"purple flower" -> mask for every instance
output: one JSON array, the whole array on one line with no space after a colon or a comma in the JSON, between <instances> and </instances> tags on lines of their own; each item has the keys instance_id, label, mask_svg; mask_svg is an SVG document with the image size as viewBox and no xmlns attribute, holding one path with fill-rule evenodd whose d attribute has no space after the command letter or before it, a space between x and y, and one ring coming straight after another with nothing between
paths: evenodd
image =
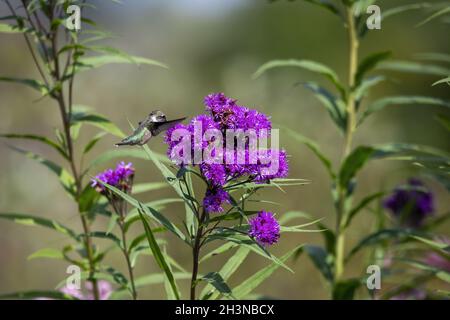
<instances>
[{"instance_id":1,"label":"purple flower","mask_svg":"<svg viewBox=\"0 0 450 320\"><path fill-rule=\"evenodd\" d=\"M123 161L118 164L117 165L115 172L116 175L119 179L124 180L128 179L130 176L134 175L135 170L133 167L131 162L130 162L127 164Z\"/></svg>"},{"instance_id":2,"label":"purple flower","mask_svg":"<svg viewBox=\"0 0 450 320\"><path fill-rule=\"evenodd\" d=\"M405 291L397 295L389 299L391 300L425 300L427 295L425 290L415 288L408 291Z\"/></svg>"},{"instance_id":3,"label":"purple flower","mask_svg":"<svg viewBox=\"0 0 450 320\"><path fill-rule=\"evenodd\" d=\"M434 210L433 195L423 184L422 182L416 179L410 179L406 185L400 186L395 189L390 197L384 200L384 207L390 210L395 217L399 221L401 225L417 228L421 226L427 217L433 214Z\"/></svg>"},{"instance_id":4,"label":"purple flower","mask_svg":"<svg viewBox=\"0 0 450 320\"><path fill-rule=\"evenodd\" d=\"M108 300L111 295L113 291L112 285L107 281L103 280L97 281L97 285L99 293L99 300ZM86 296L86 300L93 300L95 299L93 291L93 286L91 282L86 282L85 286L88 292Z\"/></svg>"},{"instance_id":5,"label":"purple flower","mask_svg":"<svg viewBox=\"0 0 450 320\"><path fill-rule=\"evenodd\" d=\"M200 168L204 176L212 185L217 186L222 186L225 184L227 175L225 166L221 164L202 164L201 163Z\"/></svg>"},{"instance_id":6,"label":"purple flower","mask_svg":"<svg viewBox=\"0 0 450 320\"><path fill-rule=\"evenodd\" d=\"M278 241L280 237L280 225L271 212L261 211L257 215L257 216L249 220L250 229L249 230L249 236L255 238L257 242L263 245L272 245Z\"/></svg>"},{"instance_id":7,"label":"purple flower","mask_svg":"<svg viewBox=\"0 0 450 320\"><path fill-rule=\"evenodd\" d=\"M223 212L223 209L222 204L226 202L226 203L230 203L230 198L228 193L220 187L218 187L211 189L207 190L206 194L203 200L203 205L205 209L208 213L212 213L213 212L218 213Z\"/></svg>"},{"instance_id":8,"label":"purple flower","mask_svg":"<svg viewBox=\"0 0 450 320\"><path fill-rule=\"evenodd\" d=\"M80 289L78 289L66 286L59 290L65 294L75 297L80 300L94 300L93 286L91 282L85 282L86 294ZM108 300L113 291L112 285L108 281L100 280L97 284L99 291L99 300Z\"/></svg>"},{"instance_id":9,"label":"purple flower","mask_svg":"<svg viewBox=\"0 0 450 320\"><path fill-rule=\"evenodd\" d=\"M95 176L96 179L91 180L91 186L99 192L104 192L105 188L102 183L96 180L97 179L103 182L118 188L123 191L127 191L131 188L132 180L135 170L133 167L131 162L127 164L123 162L118 163L115 169L107 169L103 172Z\"/></svg>"}]
</instances>

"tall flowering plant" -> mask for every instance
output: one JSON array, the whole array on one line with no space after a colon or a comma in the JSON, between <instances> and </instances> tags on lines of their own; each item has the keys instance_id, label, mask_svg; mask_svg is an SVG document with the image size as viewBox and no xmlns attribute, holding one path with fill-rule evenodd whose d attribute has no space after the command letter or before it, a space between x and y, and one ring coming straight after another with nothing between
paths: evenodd
<instances>
[{"instance_id":1,"label":"tall flowering plant","mask_svg":"<svg viewBox=\"0 0 450 320\"><path fill-rule=\"evenodd\" d=\"M167 131L164 140L168 146L167 155L177 168L177 172L172 172L146 145L144 148L149 156L185 203L186 215L183 224L186 233L182 232L175 223L162 216L150 206L141 203L109 183L102 183L100 178L97 181L136 208L145 228L149 245L168 281L167 292L171 297L180 298L180 293L165 252L161 251L155 240L150 224L155 223L161 225L174 234L189 246L192 251L192 270L190 274L190 299L237 298L244 298L276 269L280 266L290 270L284 263L289 257L301 249L297 247L279 259L269 252L269 247L277 243L283 232L298 232L311 231L304 228L317 222L313 221L300 225L286 227L279 224L275 213L259 208L252 208L252 202L262 188L275 186L279 188L289 185L299 185L307 183L301 179L288 179L288 161L286 151L275 147L267 148L267 138L275 139L271 134L272 125L269 117L257 110L238 105L236 100L227 97L221 93L208 95L204 100L207 113L194 116L188 124L177 124ZM272 264L234 288L230 288L227 283L228 279L244 260L251 251L270 260ZM202 273L199 266L202 262L236 247L238 248L233 257L218 271ZM200 196L195 196L193 185L194 178L203 184ZM217 241L225 241L223 245L205 254L204 252L210 244ZM206 284L199 296L197 289L202 282Z\"/></svg>"},{"instance_id":2,"label":"tall flowering plant","mask_svg":"<svg viewBox=\"0 0 450 320\"><path fill-rule=\"evenodd\" d=\"M255 79L273 68L286 67L299 68L322 75L331 83L332 91L317 82L307 82L303 85L314 94L325 108L334 124L343 137L341 160L336 167L317 143L286 127L284 131L297 141L302 143L315 154L326 170L331 181L331 190L335 211L335 220L334 227L325 227L323 246L305 246L305 250L328 284L330 296L335 299L353 299L358 289L365 285L367 265L361 267L361 277L349 277L345 272L345 267L361 249L370 249L386 243L387 239L395 242L412 240L411 236L418 236L414 227L418 227L433 211L431 194L415 179L409 183L409 190L397 189L391 197L385 200L384 206L391 211L395 218L395 227L391 228L383 223L385 214L382 210L371 210L379 212L374 232L348 248L347 235L353 231L351 227L353 219L384 197L386 193L379 191L366 195L354 205L354 195L358 187L357 175L372 159L392 159L411 160L425 169L426 173L435 177L448 186L449 156L447 152L426 146L402 143L390 143L379 145L354 145L354 137L360 127L369 116L389 106L414 104L450 107L450 102L439 98L424 96L399 95L382 97L372 101L368 99L371 89L389 79L379 71L389 70L431 74L435 76L443 76L441 67L417 62L391 60L391 51L374 52L360 59L360 49L362 42L371 32L366 25L367 18L366 14L377 1L352 0L320 1L304 1L326 10L341 21L346 31L348 47L347 74L347 82L342 81L333 69L317 61L296 59L270 61L260 67L254 75ZM388 18L406 11L424 8L434 8L429 4L418 4L382 9L383 26ZM423 54L422 59L434 61L439 54ZM441 224L448 215L434 219L433 225ZM375 259L368 264L380 264L380 255L374 255ZM446 83L446 79L437 79L436 84ZM442 248L443 243L434 243L435 248ZM377 288L369 291L379 297ZM443 115L441 120L445 123L449 119ZM429 242L432 236L420 234L427 237ZM375 70L379 74L369 75ZM445 9L435 16L445 13ZM434 270L433 275L440 271Z\"/></svg>"},{"instance_id":3,"label":"tall flowering plant","mask_svg":"<svg viewBox=\"0 0 450 320\"><path fill-rule=\"evenodd\" d=\"M55 129L55 137L42 136L34 133L0 133L1 137L9 139L24 139L43 144L60 157L58 161L53 161L42 155L11 145L12 149L46 166L56 177L64 190L76 205L80 222L81 233L59 222L36 215L5 212L0 212L0 218L49 228L66 236L70 241L65 242L62 248L45 248L31 255L32 258L46 258L61 259L70 265L77 267L89 293L82 295L80 283L67 287L61 284L62 290L42 290L9 294L3 297L75 299L73 298L104 299L110 297L112 281L116 283L120 290L128 290L128 279L114 268L102 263L108 251L102 251L99 245L94 243L95 238L106 238L112 240L120 247L125 248L119 239L108 232L92 230L94 222L97 218L114 216L114 212L122 218L124 209L116 197L107 193L100 185L91 186L87 178L92 168L114 158L123 156L119 153L106 153L87 165L85 160L103 136L107 133L124 138L122 131L105 117L95 112L92 108L77 104L76 78L78 74L111 63L144 64L166 67L155 61L140 57L132 56L115 48L100 45L96 42L112 36L108 33L94 28L95 22L84 17L87 11L95 5L84 1L72 0L54 1L4 0L4 8L10 12L1 16L0 33L16 34L22 37L38 74L36 79L19 78L0 74L0 81L24 85L37 91L39 100L56 105L55 111L61 118L60 124ZM132 176L128 165L121 165L114 170L107 171L98 178L117 186L124 191ZM69 6L76 6L82 18L80 28L69 28ZM84 133L83 128L90 125L102 130L96 135L90 138L87 144L81 145L78 137ZM111 204L120 206L111 211L96 189L106 195ZM81 152L77 155L78 145Z\"/></svg>"}]
</instances>

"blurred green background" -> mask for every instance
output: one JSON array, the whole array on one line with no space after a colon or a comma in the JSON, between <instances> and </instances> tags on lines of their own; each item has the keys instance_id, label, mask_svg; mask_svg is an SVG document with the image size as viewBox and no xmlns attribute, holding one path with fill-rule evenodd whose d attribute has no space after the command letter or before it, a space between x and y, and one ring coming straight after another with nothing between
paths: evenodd
<instances>
[{"instance_id":1,"label":"blurred green background","mask_svg":"<svg viewBox=\"0 0 450 320\"><path fill-rule=\"evenodd\" d=\"M155 59L170 65L168 70L155 67L124 65L110 65L81 74L76 80L75 103L91 106L110 119L126 132L129 128L128 119L135 124L152 110L160 108L171 118L182 116L190 117L203 112L202 98L212 92L223 92L250 107L255 107L271 116L274 124L282 124L316 140L336 164L339 159L342 147L342 138L324 110L311 93L296 84L308 80L323 81L315 75L298 69L274 70L253 81L250 75L267 60L292 58L316 60L332 67L346 80L347 46L345 30L337 18L312 5L300 1L294 2L280 1L272 4L263 0L126 0L122 6L106 1L94 1L99 9L85 14L118 36L105 42L131 54ZM3 139L0 144L0 212L28 213L55 219L76 229L81 230L75 205L66 195L53 175L41 165L10 150ZM0 220L0 293L22 290L51 289L65 277L66 264L55 260L26 260L30 254L42 247L62 248L64 242L60 235L38 227L32 228ZM325 219L327 225L334 226L332 201L329 189L330 181L321 165L305 147L282 135L281 142L290 155L290 177L310 179L312 183L305 186L288 188L286 194L275 189L262 192L259 196L283 204L264 207L280 215L291 210L301 210ZM447 133L432 117L443 109L426 106L394 106L374 115L357 132L355 145L397 141L431 145L449 151L450 141ZM428 15L423 11L412 11L383 22L381 30L370 31L362 44L361 55L376 51L392 50L396 59L410 59L420 52L449 52L448 25L435 21L419 28L414 26ZM60 120L56 105L49 99L38 100L38 94L22 86L0 82L0 132L33 133L51 135ZM295 274L280 269L259 288L258 292L271 297L290 299L307 299L328 298L323 282L309 260L304 256L291 265ZM359 175L360 187L355 199L383 188L390 188L417 172L410 164L390 161L370 163ZM372 93L368 100L391 94L407 94L435 96L449 99L449 88L445 85L430 87L439 77L391 72L391 81L380 85ZM0 34L0 76L37 77L37 73L21 36ZM316 233L285 235L273 249L276 254L282 254L301 243L321 244L321 237ZM358 217L348 235L348 247L373 230L373 218L368 211ZM137 182L162 181L161 174L146 160L123 159L135 162ZM265 259L252 255L230 281L233 286L267 264ZM188 247L167 235L169 242L168 251L187 269L191 269L191 253ZM430 180L425 181L436 194L438 214L446 212L450 206L449 195L442 186ZM142 256L137 267L137 275L159 271L152 257ZM23 141L13 142L55 160L59 157L43 145ZM181 225L185 208L180 204L171 204L162 212ZM346 275L364 274L366 267L364 256L360 254L347 268ZM163 286L155 285L141 289L140 298L165 298ZM146 201L175 196L170 187L138 197ZM113 149L114 136L107 136L87 160L93 159L104 151ZM201 266L203 272L217 270L226 260L226 255ZM107 261L125 272L125 266L121 254L117 251ZM79 149L97 131L86 127L78 144ZM162 136L149 142L152 149L165 153ZM412 1L379 1L382 10ZM101 217L93 229L103 229L108 222ZM441 234L450 235L448 224L440 229ZM0 3L1 16L6 15L4 4ZM185 281L182 285L185 294L189 283Z\"/></svg>"}]
</instances>

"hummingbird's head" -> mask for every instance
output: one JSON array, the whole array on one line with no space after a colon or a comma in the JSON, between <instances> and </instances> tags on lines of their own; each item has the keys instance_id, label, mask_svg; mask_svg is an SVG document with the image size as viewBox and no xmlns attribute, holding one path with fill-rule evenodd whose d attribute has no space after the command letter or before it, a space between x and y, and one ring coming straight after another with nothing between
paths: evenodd
<instances>
[{"instance_id":1,"label":"hummingbird's head","mask_svg":"<svg viewBox=\"0 0 450 320\"><path fill-rule=\"evenodd\" d=\"M152 111L149 115L150 120L153 122L164 122L166 121L166 117L165 115L162 111L156 110L154 111Z\"/></svg>"}]
</instances>

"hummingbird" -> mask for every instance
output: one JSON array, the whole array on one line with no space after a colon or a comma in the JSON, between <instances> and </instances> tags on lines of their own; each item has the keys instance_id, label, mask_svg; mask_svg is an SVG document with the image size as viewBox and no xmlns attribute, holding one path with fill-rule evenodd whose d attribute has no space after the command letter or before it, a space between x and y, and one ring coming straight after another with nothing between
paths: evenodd
<instances>
[{"instance_id":1,"label":"hummingbird","mask_svg":"<svg viewBox=\"0 0 450 320\"><path fill-rule=\"evenodd\" d=\"M131 135L125 138L120 142L115 144L116 146L131 145L139 145L141 146L145 144L153 137L177 124L186 119L186 117L181 118L173 120L167 120L165 115L162 111L156 110L150 113L144 120L139 122L137 127Z\"/></svg>"}]
</instances>

